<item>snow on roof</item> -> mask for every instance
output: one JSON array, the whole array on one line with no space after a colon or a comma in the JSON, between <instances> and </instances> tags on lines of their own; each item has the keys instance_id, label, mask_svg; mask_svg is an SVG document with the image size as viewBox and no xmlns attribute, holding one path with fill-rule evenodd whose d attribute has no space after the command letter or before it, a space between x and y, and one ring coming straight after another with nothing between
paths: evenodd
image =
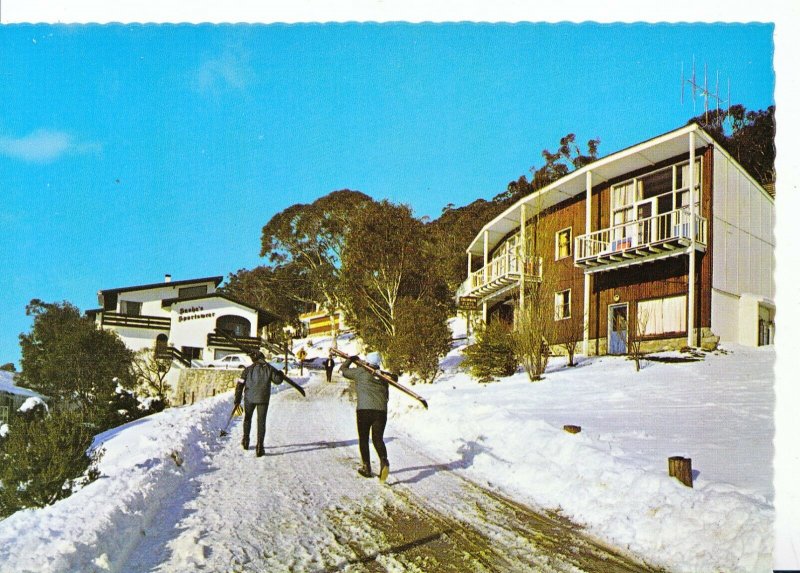
<instances>
[{"instance_id":1,"label":"snow on roof","mask_svg":"<svg viewBox=\"0 0 800 573\"><path fill-rule=\"evenodd\" d=\"M29 397L42 397L38 393L23 387L17 386L14 383L15 373L9 372L0 372L0 392L4 392L6 393Z\"/></svg>"}]
</instances>

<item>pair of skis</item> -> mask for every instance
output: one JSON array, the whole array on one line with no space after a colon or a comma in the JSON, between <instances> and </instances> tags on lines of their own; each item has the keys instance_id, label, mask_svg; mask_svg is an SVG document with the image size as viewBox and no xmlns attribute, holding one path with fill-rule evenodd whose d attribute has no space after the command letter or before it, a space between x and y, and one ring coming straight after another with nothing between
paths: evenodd
<instances>
[{"instance_id":1,"label":"pair of skis","mask_svg":"<svg viewBox=\"0 0 800 573\"><path fill-rule=\"evenodd\" d=\"M250 354L258 350L252 347L247 347L243 345L237 340L229 334L223 330L215 329L215 333L223 337L230 343L245 353ZM306 395L305 390L280 370L275 368L270 365L270 368L279 374L282 380L294 388L305 397Z\"/></svg>"},{"instance_id":2,"label":"pair of skis","mask_svg":"<svg viewBox=\"0 0 800 573\"><path fill-rule=\"evenodd\" d=\"M420 402L425 407L423 408L428 409L428 404L422 397L399 383L378 369L373 367L365 361L359 358L352 361L354 362L393 387L397 389ZM348 354L336 348L330 348L330 354L345 358L351 358Z\"/></svg>"}]
</instances>

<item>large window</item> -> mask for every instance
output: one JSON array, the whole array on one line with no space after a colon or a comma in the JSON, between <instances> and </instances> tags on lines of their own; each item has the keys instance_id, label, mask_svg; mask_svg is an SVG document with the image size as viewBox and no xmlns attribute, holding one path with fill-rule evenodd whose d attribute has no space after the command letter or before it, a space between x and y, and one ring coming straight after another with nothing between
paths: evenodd
<instances>
[{"instance_id":1,"label":"large window","mask_svg":"<svg viewBox=\"0 0 800 573\"><path fill-rule=\"evenodd\" d=\"M556 245L555 244L556 252L555 258L557 260L570 257L572 254L572 228L567 228L557 232L555 237Z\"/></svg>"},{"instance_id":2,"label":"large window","mask_svg":"<svg viewBox=\"0 0 800 573\"><path fill-rule=\"evenodd\" d=\"M571 289L566 290L555 293L555 320L561 320L571 318Z\"/></svg>"},{"instance_id":3,"label":"large window","mask_svg":"<svg viewBox=\"0 0 800 573\"><path fill-rule=\"evenodd\" d=\"M121 301L121 313L130 316L141 316L142 312L142 302L125 301Z\"/></svg>"},{"instance_id":4,"label":"large window","mask_svg":"<svg viewBox=\"0 0 800 573\"><path fill-rule=\"evenodd\" d=\"M216 322L217 329L224 331L234 336L245 337L250 335L251 324L249 320L243 317L235 315L225 315L218 318Z\"/></svg>"},{"instance_id":5,"label":"large window","mask_svg":"<svg viewBox=\"0 0 800 573\"><path fill-rule=\"evenodd\" d=\"M619 227L614 238L634 237L643 232L641 227L630 223L647 219L689 206L689 163L685 162L654 171L613 186L611 192L611 219L613 227ZM694 171L696 205L700 204L701 159L697 158ZM636 237L642 243L650 240L649 227L645 236Z\"/></svg>"},{"instance_id":6,"label":"large window","mask_svg":"<svg viewBox=\"0 0 800 573\"><path fill-rule=\"evenodd\" d=\"M641 333L646 336L673 333L686 333L686 295L642 301L637 304L637 319Z\"/></svg>"},{"instance_id":7,"label":"large window","mask_svg":"<svg viewBox=\"0 0 800 573\"><path fill-rule=\"evenodd\" d=\"M206 295L208 289L207 285L202 285L200 286L196 286L179 288L178 293L179 298L187 298Z\"/></svg>"}]
</instances>

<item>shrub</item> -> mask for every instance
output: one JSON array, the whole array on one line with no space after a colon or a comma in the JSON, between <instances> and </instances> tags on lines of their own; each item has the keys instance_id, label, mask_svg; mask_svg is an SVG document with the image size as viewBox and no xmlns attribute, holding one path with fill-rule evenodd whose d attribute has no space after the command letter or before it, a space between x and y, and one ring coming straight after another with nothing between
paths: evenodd
<instances>
[{"instance_id":1,"label":"shrub","mask_svg":"<svg viewBox=\"0 0 800 573\"><path fill-rule=\"evenodd\" d=\"M386 353L388 366L393 370L409 372L418 375L422 382L431 383L440 372L439 359L449 351L452 334L448 326L446 309L431 300L405 298L398 302L395 317L395 336L389 341Z\"/></svg>"},{"instance_id":2,"label":"shrub","mask_svg":"<svg viewBox=\"0 0 800 573\"><path fill-rule=\"evenodd\" d=\"M518 365L514 351L511 327L502 321L494 321L476 331L476 343L467 347L464 351L466 357L462 364L469 370L472 375L482 382L492 381L496 377L509 376L515 373Z\"/></svg>"},{"instance_id":3,"label":"shrub","mask_svg":"<svg viewBox=\"0 0 800 573\"><path fill-rule=\"evenodd\" d=\"M70 495L75 487L97 477L96 464L102 452L87 453L93 439L94 432L82 414L77 411L60 410L40 419L27 420L19 419L14 423L2 444L0 452L0 481L4 485L0 490L0 516L6 516L21 509L46 506Z\"/></svg>"}]
</instances>

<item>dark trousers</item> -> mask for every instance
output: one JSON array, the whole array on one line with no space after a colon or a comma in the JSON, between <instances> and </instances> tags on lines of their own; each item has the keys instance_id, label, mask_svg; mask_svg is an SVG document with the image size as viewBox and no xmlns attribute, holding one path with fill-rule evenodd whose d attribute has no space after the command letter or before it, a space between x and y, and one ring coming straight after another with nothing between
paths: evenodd
<instances>
[{"instance_id":1,"label":"dark trousers","mask_svg":"<svg viewBox=\"0 0 800 573\"><path fill-rule=\"evenodd\" d=\"M327 382L331 382L332 378L333 368L329 369L326 368L326 374Z\"/></svg>"},{"instance_id":2,"label":"dark trousers","mask_svg":"<svg viewBox=\"0 0 800 573\"><path fill-rule=\"evenodd\" d=\"M244 406L243 437L249 442L249 438L251 429L251 424L253 413L257 410L257 438L256 447L263 449L266 426L266 419L269 403L260 403L256 404L245 401Z\"/></svg>"},{"instance_id":3,"label":"dark trousers","mask_svg":"<svg viewBox=\"0 0 800 573\"><path fill-rule=\"evenodd\" d=\"M359 440L359 447L362 463L366 466L370 466L369 436L371 430L372 436L372 442L381 461L387 461L387 451L384 443L383 436L387 421L387 412L378 410L357 410L357 424Z\"/></svg>"}]
</instances>

